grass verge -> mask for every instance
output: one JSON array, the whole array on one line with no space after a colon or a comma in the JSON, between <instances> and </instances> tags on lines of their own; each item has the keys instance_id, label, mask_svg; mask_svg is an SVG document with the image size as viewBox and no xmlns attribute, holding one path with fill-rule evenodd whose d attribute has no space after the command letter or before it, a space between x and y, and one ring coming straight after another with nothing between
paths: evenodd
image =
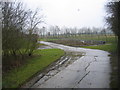
<instances>
[{"instance_id":1,"label":"grass verge","mask_svg":"<svg viewBox=\"0 0 120 90\"><path fill-rule=\"evenodd\" d=\"M110 52L111 53L112 53L116 52L117 48L117 44L106 44L102 45L92 46L83 46L83 48L98 49Z\"/></svg>"},{"instance_id":2,"label":"grass verge","mask_svg":"<svg viewBox=\"0 0 120 90\"><path fill-rule=\"evenodd\" d=\"M64 51L60 49L44 49L42 50L37 50L34 52L34 56L35 55L38 57L34 57L28 60L27 59L27 64L24 65L18 68L14 68L16 69L10 71L10 72L3 76L3 82L2 80L3 88L16 88L23 84L25 82L34 75L42 70L53 62L57 60L63 55L64 55Z\"/></svg>"}]
</instances>

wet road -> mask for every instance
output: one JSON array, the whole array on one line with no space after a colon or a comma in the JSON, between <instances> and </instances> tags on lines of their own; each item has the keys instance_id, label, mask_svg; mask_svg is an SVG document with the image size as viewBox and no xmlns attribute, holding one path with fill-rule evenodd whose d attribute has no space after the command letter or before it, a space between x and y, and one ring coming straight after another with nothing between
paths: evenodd
<instances>
[{"instance_id":1,"label":"wet road","mask_svg":"<svg viewBox=\"0 0 120 90\"><path fill-rule=\"evenodd\" d=\"M83 56L79 58L71 64L70 64L55 75L45 80L44 79L41 79L32 86L34 88L109 88L110 78L110 71L111 73L110 65L110 61L109 53L105 51L92 49L88 49L76 47L72 47L59 44L52 43L48 42L41 41L41 43L48 45L51 47L55 48L59 48L65 50L67 52L81 52L85 54Z\"/></svg>"}]
</instances>

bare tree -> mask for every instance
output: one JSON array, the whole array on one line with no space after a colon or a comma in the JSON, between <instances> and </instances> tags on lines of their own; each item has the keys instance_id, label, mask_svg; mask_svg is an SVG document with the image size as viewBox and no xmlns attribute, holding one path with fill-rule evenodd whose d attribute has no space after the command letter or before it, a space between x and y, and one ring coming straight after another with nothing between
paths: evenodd
<instances>
[{"instance_id":1,"label":"bare tree","mask_svg":"<svg viewBox=\"0 0 120 90\"><path fill-rule=\"evenodd\" d=\"M38 16L38 8L35 12L29 11L29 12L28 16L29 14L28 21L27 25L28 23L28 29L29 27L28 32L29 30L28 39L28 44L27 48L25 52L29 51L27 52L29 52L29 56L31 56L34 49L37 48L37 43L38 35L34 33L36 29L34 28L38 27L36 26L43 22L43 16L41 15L42 16ZM34 38L33 39L33 37L34 37Z\"/></svg>"},{"instance_id":2,"label":"bare tree","mask_svg":"<svg viewBox=\"0 0 120 90\"><path fill-rule=\"evenodd\" d=\"M15 58L17 58L22 56L22 59L20 60L23 60L24 56L28 55L31 56L33 52L37 47L38 43L37 44L38 36L36 32L36 28L39 23L43 22L42 19L42 17L39 17L37 11L34 12L30 10L26 10L23 5L23 3L15 1L16 2L4 2L0 3L0 5L2 9L2 40L2 53L4 62L6 59L8 63L9 56L10 57L15 57L14 59L17 61L21 61Z\"/></svg>"},{"instance_id":3,"label":"bare tree","mask_svg":"<svg viewBox=\"0 0 120 90\"><path fill-rule=\"evenodd\" d=\"M1 2L2 10L2 15L3 13L2 22L2 44L4 52L4 55L8 55L9 51L10 52L14 55L16 55L16 51L20 48L21 48L21 45L18 43L22 34L22 29L24 26L28 16L27 17L27 12L22 9L22 3L18 2L20 3L14 2L3 2L2 4ZM13 46L14 45L16 46Z\"/></svg>"}]
</instances>

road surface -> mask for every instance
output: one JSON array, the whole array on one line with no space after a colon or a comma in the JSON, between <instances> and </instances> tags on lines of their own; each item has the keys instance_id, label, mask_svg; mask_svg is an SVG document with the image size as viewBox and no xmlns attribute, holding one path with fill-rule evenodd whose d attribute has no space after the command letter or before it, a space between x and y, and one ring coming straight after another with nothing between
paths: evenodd
<instances>
[{"instance_id":1,"label":"road surface","mask_svg":"<svg viewBox=\"0 0 120 90\"><path fill-rule=\"evenodd\" d=\"M45 77L42 78L35 83L31 88L109 88L111 68L110 65L110 60L109 53L105 51L93 49L88 49L76 47L72 47L59 44L52 43L48 42L41 41L40 43L42 43L54 48L58 48L62 49L67 52L67 51L72 52L82 52L85 54L82 57L78 58L77 59L77 60L70 64L66 67L54 75L49 78ZM51 72L53 73L52 70ZM46 78L48 79L45 79Z\"/></svg>"}]
</instances>

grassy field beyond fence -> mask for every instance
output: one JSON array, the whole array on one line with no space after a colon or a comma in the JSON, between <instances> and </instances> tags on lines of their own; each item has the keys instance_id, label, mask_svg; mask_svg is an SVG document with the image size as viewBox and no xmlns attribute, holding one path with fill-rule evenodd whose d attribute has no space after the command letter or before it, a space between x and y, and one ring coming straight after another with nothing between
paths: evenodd
<instances>
[{"instance_id":1,"label":"grassy field beyond fence","mask_svg":"<svg viewBox=\"0 0 120 90\"><path fill-rule=\"evenodd\" d=\"M117 36L113 35L105 35L107 36L103 35L98 35L94 34L96 35L79 35L73 36L73 35L65 37L67 36L63 35L65 36L53 37L52 36L46 37L48 36L41 38L40 39L40 40L47 41L51 41L65 39L69 39L82 40L93 40L102 41L111 42L115 42L117 40Z\"/></svg>"}]
</instances>

